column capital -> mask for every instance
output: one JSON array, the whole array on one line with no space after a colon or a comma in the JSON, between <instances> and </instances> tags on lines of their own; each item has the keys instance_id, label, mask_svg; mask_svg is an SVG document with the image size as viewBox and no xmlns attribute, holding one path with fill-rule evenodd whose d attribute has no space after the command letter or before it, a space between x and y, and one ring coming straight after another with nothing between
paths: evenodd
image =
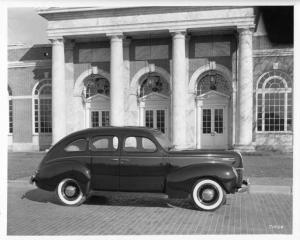
<instances>
[{"instance_id":1,"label":"column capital","mask_svg":"<svg viewBox=\"0 0 300 240\"><path fill-rule=\"evenodd\" d=\"M184 37L187 33L186 29L169 29L169 33L174 37L182 37L180 36Z\"/></svg>"},{"instance_id":2,"label":"column capital","mask_svg":"<svg viewBox=\"0 0 300 240\"><path fill-rule=\"evenodd\" d=\"M117 32L113 33L106 33L106 36L110 38L112 40L116 40L125 38L124 37L124 36L122 32Z\"/></svg>"},{"instance_id":3,"label":"column capital","mask_svg":"<svg viewBox=\"0 0 300 240\"><path fill-rule=\"evenodd\" d=\"M55 38L49 39L52 45L60 45L64 44L64 38L62 37L59 37Z\"/></svg>"},{"instance_id":4,"label":"column capital","mask_svg":"<svg viewBox=\"0 0 300 240\"><path fill-rule=\"evenodd\" d=\"M241 27L238 27L237 30L239 34L239 36L246 35L253 35L254 29L253 27L249 26L245 26Z\"/></svg>"}]
</instances>

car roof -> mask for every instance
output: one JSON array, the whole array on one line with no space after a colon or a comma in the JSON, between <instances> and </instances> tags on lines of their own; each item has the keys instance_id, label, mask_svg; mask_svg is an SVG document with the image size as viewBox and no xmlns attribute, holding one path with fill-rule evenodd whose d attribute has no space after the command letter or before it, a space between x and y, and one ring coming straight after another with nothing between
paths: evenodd
<instances>
[{"instance_id":1,"label":"car roof","mask_svg":"<svg viewBox=\"0 0 300 240\"><path fill-rule=\"evenodd\" d=\"M77 131L70 134L65 137L64 139L72 137L80 136L84 135L95 134L120 134L124 133L129 134L127 133L142 134L151 134L160 133L160 131L156 129L144 127L134 126L126 126L122 127L112 126L108 126L106 127L99 127L89 128Z\"/></svg>"}]
</instances>

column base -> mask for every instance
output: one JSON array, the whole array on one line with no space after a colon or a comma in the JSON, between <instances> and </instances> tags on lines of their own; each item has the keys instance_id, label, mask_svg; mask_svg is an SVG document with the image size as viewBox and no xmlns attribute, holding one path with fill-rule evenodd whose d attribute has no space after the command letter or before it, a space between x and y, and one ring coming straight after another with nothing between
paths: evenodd
<instances>
[{"instance_id":1,"label":"column base","mask_svg":"<svg viewBox=\"0 0 300 240\"><path fill-rule=\"evenodd\" d=\"M255 149L255 145L252 143L248 145L243 145L237 144L233 146L234 150L237 150L241 152L253 152L257 151Z\"/></svg>"}]
</instances>

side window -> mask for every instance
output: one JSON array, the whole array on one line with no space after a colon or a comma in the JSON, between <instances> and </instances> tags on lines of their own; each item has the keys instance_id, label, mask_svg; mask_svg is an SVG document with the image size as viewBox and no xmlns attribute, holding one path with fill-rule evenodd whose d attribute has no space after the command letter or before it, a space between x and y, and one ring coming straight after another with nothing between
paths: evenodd
<instances>
[{"instance_id":1,"label":"side window","mask_svg":"<svg viewBox=\"0 0 300 240\"><path fill-rule=\"evenodd\" d=\"M128 137L125 139L124 146L124 151L129 152L155 152L157 148L156 149L156 145L149 139L144 137Z\"/></svg>"},{"instance_id":2,"label":"side window","mask_svg":"<svg viewBox=\"0 0 300 240\"><path fill-rule=\"evenodd\" d=\"M118 148L118 142L119 142L117 137L115 136L96 136L95 138L94 136L91 142L91 150L96 151L116 151Z\"/></svg>"},{"instance_id":3,"label":"side window","mask_svg":"<svg viewBox=\"0 0 300 240\"><path fill-rule=\"evenodd\" d=\"M85 139L79 139L77 140L76 140L67 145L64 149L66 152L72 152L85 151L87 146L87 140Z\"/></svg>"},{"instance_id":4,"label":"side window","mask_svg":"<svg viewBox=\"0 0 300 240\"><path fill-rule=\"evenodd\" d=\"M142 145L143 151L150 152L152 152L156 151L156 146L150 139L146 138L142 138Z\"/></svg>"}]
</instances>

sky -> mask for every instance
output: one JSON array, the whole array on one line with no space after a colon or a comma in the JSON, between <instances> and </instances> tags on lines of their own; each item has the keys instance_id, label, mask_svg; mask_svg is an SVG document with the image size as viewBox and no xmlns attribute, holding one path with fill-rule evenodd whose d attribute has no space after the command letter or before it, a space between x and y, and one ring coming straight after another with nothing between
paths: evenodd
<instances>
[{"instance_id":1,"label":"sky","mask_svg":"<svg viewBox=\"0 0 300 240\"><path fill-rule=\"evenodd\" d=\"M8 14L7 12L8 18L8 45L15 44L23 44L28 45L49 43L46 32L47 26L47 20L38 15L36 10L33 8L8 8Z\"/></svg>"}]
</instances>

